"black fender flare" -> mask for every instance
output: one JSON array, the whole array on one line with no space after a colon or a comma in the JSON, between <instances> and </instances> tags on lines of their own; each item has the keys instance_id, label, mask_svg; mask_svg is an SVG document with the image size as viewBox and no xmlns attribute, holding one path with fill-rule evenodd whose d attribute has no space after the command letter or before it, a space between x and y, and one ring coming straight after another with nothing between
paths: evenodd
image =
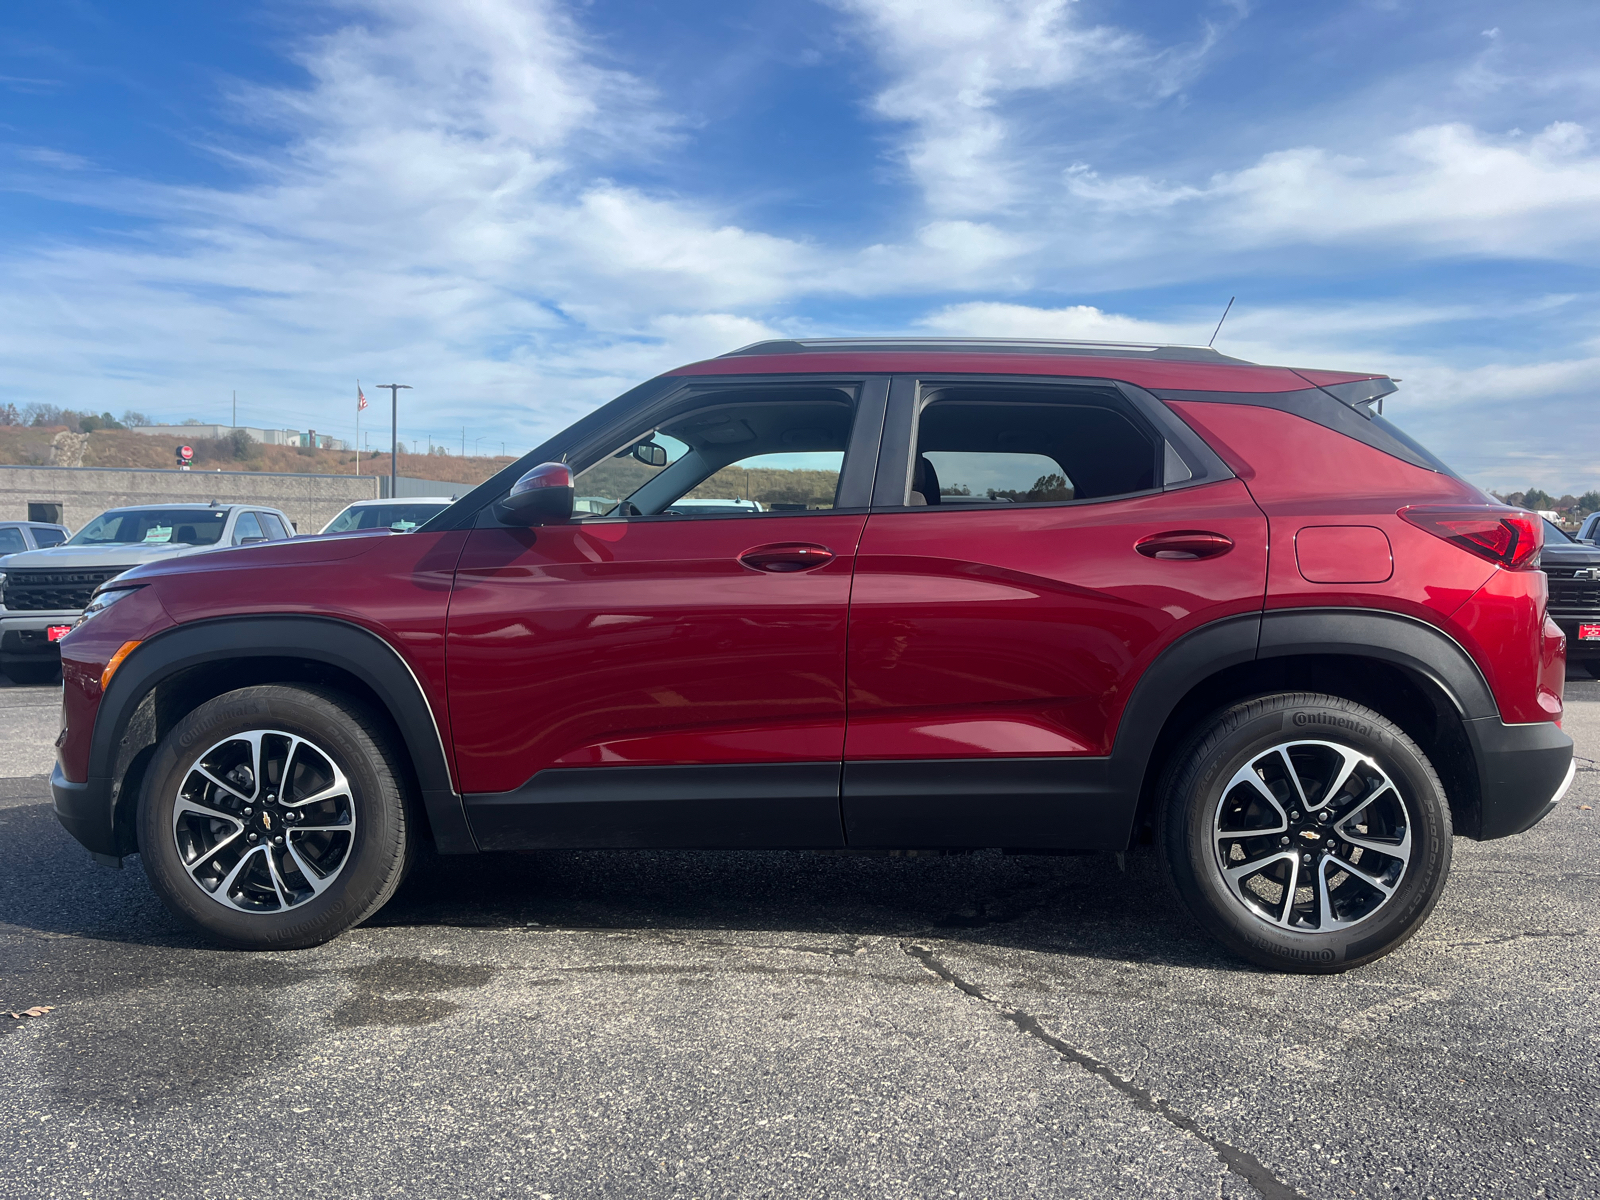
<instances>
[{"instance_id":1,"label":"black fender flare","mask_svg":"<svg viewBox=\"0 0 1600 1200\"><path fill-rule=\"evenodd\" d=\"M337 618L291 615L248 615L216 618L177 625L145 641L119 666L99 706L89 747L90 774L84 799L91 802L96 792L103 803L108 837L115 821L114 770L130 721L144 698L165 681L186 670L214 663L247 659L288 658L324 664L350 674L368 687L388 711L410 756L437 848L442 853L472 853L478 850L467 824L461 797L453 789L441 727L413 670L392 645L370 630Z\"/></svg>"},{"instance_id":2,"label":"black fender flare","mask_svg":"<svg viewBox=\"0 0 1600 1200\"><path fill-rule=\"evenodd\" d=\"M1287 657L1322 656L1379 660L1396 666L1430 681L1455 709L1474 758L1473 773L1481 785L1472 803L1488 806L1496 790L1485 777L1484 726L1500 726L1497 704L1483 674L1466 650L1443 630L1424 621L1385 610L1319 607L1259 611L1214 621L1179 638L1156 658L1136 683L1119 722L1111 754L1110 774L1113 793L1129 798L1129 838L1131 843L1137 798L1142 794L1158 740L1176 709L1195 688L1229 667ZM1460 830L1474 836L1489 835L1486 821L1484 832Z\"/></svg>"},{"instance_id":3,"label":"black fender flare","mask_svg":"<svg viewBox=\"0 0 1600 1200\"><path fill-rule=\"evenodd\" d=\"M1422 620L1383 610L1326 607L1271 610L1262 616L1259 658L1314 654L1372 658L1400 666L1431 681L1454 705L1464 720L1498 716L1498 706L1481 669L1461 645L1441 629Z\"/></svg>"}]
</instances>

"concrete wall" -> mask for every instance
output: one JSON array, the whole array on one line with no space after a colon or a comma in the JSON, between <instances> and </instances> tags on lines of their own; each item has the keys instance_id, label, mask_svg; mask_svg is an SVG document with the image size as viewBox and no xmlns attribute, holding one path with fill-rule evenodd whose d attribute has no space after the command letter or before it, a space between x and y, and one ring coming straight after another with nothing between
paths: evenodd
<instances>
[{"instance_id":1,"label":"concrete wall","mask_svg":"<svg viewBox=\"0 0 1600 1200\"><path fill-rule=\"evenodd\" d=\"M461 497L474 488L475 484L429 480L415 477L397 476L395 498L428 497ZM377 476L380 498L390 498L390 477L387 473Z\"/></svg>"},{"instance_id":2,"label":"concrete wall","mask_svg":"<svg viewBox=\"0 0 1600 1200\"><path fill-rule=\"evenodd\" d=\"M297 523L300 533L314 533L352 501L378 497L378 480L372 476L339 476L285 473L73 467L0 466L0 520L27 520L30 501L63 504L62 522L75 532L107 507L178 502L209 502L258 504L281 509Z\"/></svg>"}]
</instances>

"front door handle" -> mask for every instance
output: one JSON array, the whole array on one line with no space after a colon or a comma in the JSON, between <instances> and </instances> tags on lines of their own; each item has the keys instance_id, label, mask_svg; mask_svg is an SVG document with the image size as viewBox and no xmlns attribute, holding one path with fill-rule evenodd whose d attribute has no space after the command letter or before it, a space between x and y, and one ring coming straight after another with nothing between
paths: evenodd
<instances>
[{"instance_id":1,"label":"front door handle","mask_svg":"<svg viewBox=\"0 0 1600 1200\"><path fill-rule=\"evenodd\" d=\"M777 573L788 573L813 569L823 566L834 558L834 554L825 547L813 544L781 544L756 547L739 555L739 561L745 566L755 570Z\"/></svg>"},{"instance_id":2,"label":"front door handle","mask_svg":"<svg viewBox=\"0 0 1600 1200\"><path fill-rule=\"evenodd\" d=\"M1149 558L1176 560L1190 560L1214 557L1226 553L1233 548L1234 542L1224 535L1206 531L1182 530L1152 534L1138 540L1135 544L1136 551Z\"/></svg>"}]
</instances>

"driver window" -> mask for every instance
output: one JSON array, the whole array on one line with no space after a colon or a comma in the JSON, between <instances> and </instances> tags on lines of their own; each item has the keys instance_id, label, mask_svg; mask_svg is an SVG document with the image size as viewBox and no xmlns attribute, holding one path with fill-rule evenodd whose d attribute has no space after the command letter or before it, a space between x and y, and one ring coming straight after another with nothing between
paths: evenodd
<instances>
[{"instance_id":1,"label":"driver window","mask_svg":"<svg viewBox=\"0 0 1600 1200\"><path fill-rule=\"evenodd\" d=\"M575 505L579 519L596 516L657 516L673 518L749 517L831 510L834 505L854 411L853 395L839 388L795 388L758 393L732 391L702 398L697 406L668 418L577 475Z\"/></svg>"},{"instance_id":2,"label":"driver window","mask_svg":"<svg viewBox=\"0 0 1600 1200\"><path fill-rule=\"evenodd\" d=\"M249 538L264 540L265 536L254 513L250 512L241 512L237 520L233 537L233 545L239 545Z\"/></svg>"}]
</instances>

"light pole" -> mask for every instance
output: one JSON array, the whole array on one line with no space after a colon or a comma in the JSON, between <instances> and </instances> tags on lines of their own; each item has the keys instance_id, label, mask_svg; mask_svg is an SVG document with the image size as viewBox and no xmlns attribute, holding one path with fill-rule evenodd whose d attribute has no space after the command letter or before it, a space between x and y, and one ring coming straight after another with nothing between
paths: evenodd
<instances>
[{"instance_id":1,"label":"light pole","mask_svg":"<svg viewBox=\"0 0 1600 1200\"><path fill-rule=\"evenodd\" d=\"M478 446L488 435L482 435L474 440L474 457L478 456Z\"/></svg>"},{"instance_id":2,"label":"light pole","mask_svg":"<svg viewBox=\"0 0 1600 1200\"><path fill-rule=\"evenodd\" d=\"M377 387L391 389L392 407L391 444L391 482L390 499L395 499L397 490L397 450L398 446L397 427L397 390L412 390L411 385L389 384L387 385L377 385Z\"/></svg>"}]
</instances>

